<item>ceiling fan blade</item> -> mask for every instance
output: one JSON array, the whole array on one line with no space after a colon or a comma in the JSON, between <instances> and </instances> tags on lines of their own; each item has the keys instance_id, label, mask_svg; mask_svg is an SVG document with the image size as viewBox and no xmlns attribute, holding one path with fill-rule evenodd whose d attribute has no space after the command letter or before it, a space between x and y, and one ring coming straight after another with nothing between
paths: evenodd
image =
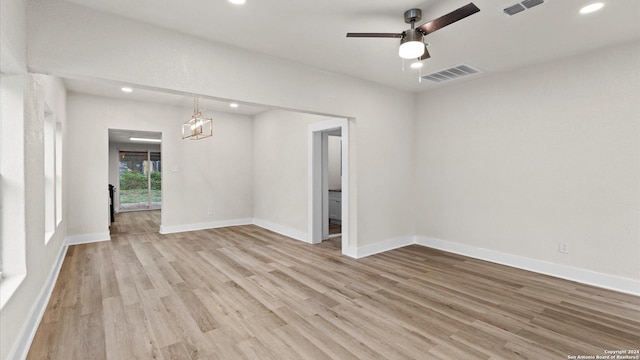
<instances>
[{"instance_id":1,"label":"ceiling fan blade","mask_svg":"<svg viewBox=\"0 0 640 360\"><path fill-rule=\"evenodd\" d=\"M474 3L470 3L449 13L431 21L422 25L417 28L425 34L432 33L442 28L467 17L471 15L480 11L480 10Z\"/></svg>"},{"instance_id":2,"label":"ceiling fan blade","mask_svg":"<svg viewBox=\"0 0 640 360\"><path fill-rule=\"evenodd\" d=\"M377 38L402 38L404 34L400 33L348 33L347 32L346 37L358 37Z\"/></svg>"},{"instance_id":3,"label":"ceiling fan blade","mask_svg":"<svg viewBox=\"0 0 640 360\"><path fill-rule=\"evenodd\" d=\"M424 54L420 57L417 59L420 61L427 59L431 57L428 51L426 44L425 45L424 50Z\"/></svg>"}]
</instances>

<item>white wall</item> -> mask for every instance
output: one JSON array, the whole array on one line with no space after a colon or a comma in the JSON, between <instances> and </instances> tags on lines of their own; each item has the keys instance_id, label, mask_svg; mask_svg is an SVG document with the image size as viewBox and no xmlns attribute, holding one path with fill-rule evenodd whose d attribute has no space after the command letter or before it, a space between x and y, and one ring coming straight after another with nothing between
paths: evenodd
<instances>
[{"instance_id":1,"label":"white wall","mask_svg":"<svg viewBox=\"0 0 640 360\"><path fill-rule=\"evenodd\" d=\"M413 135L414 97L405 92L279 59L201 40L174 32L98 12L59 0L35 0L30 2L29 35L29 64L34 70L85 77L93 77L185 92L239 100L350 118L350 188L355 190L350 192L350 237L358 246L376 243L392 238L410 235L414 230L413 205ZM85 214L91 218L103 216L98 206L95 211ZM74 232L93 231L79 227Z\"/></svg>"},{"instance_id":2,"label":"white wall","mask_svg":"<svg viewBox=\"0 0 640 360\"><path fill-rule=\"evenodd\" d=\"M21 80L24 84L23 103L19 104L23 110L23 115L2 119L3 123L8 122L15 122L12 127L17 132L3 133L3 143L16 145L11 154L22 160L22 164L10 164L13 169L2 168L3 176L8 169L11 176L3 182L3 203L6 190L12 190L11 199L18 197L10 208L4 208L2 213L3 229L2 235L3 245L9 241L10 245L5 248L7 252L3 258L8 271L0 286L2 305L0 312L0 359L6 359L11 355L25 350L26 343L38 321L52 283L52 277L56 274L55 267L60 264L66 232L66 213L62 217L62 221L56 227L49 241L45 245L44 170L44 124L45 102L51 110L56 120L63 124L63 138L66 138L66 91L60 79L42 75L28 75ZM5 154L3 146L3 159Z\"/></svg>"},{"instance_id":3,"label":"white wall","mask_svg":"<svg viewBox=\"0 0 640 360\"><path fill-rule=\"evenodd\" d=\"M67 138L67 95L65 86L62 80L56 77L41 75L32 75L35 80L36 90L38 119L36 124L40 132L40 127L44 126L44 103L52 110L54 121L62 126L62 139L63 145L62 166L62 179L63 189L66 178L64 167L68 159L64 151L64 144ZM66 212L65 191L63 190L61 199L59 199L62 203L62 221L56 225L55 233L49 241L46 246L47 257L45 262L46 268L45 275L49 275L49 270L54 266L63 244L66 234L66 230L68 218ZM44 207L43 200L44 196L41 197L30 191L28 193L33 196L32 200L37 208L36 212L40 213ZM39 177L45 175L40 173L44 169L40 168L37 172L37 176L34 181L33 186L42 186L43 182ZM43 155L39 153L33 153L33 158L26 150L28 159L32 159ZM35 225L28 221L27 226ZM38 137L38 143L44 139ZM27 205L29 202L29 197L27 197ZM27 143L24 147L28 147ZM30 216L27 220L31 220ZM36 237L40 237L39 233Z\"/></svg>"},{"instance_id":4,"label":"white wall","mask_svg":"<svg viewBox=\"0 0 640 360\"><path fill-rule=\"evenodd\" d=\"M214 118L214 137L199 141L182 140L180 130L181 123L192 114L192 109L78 94L70 94L68 102L69 139L67 143L68 150L76 155L69 160L69 172L74 175L67 184L75 190L69 193L68 206L69 216L68 235L94 235L98 237L108 232L108 187L109 157L108 128L162 132L163 171L163 198L162 227L165 232L173 231L177 227L197 226L203 224L240 219L250 219L252 215L252 126L251 117L224 113L204 113ZM214 215L208 215L208 208L214 208ZM178 172L171 171L172 167L177 168Z\"/></svg>"},{"instance_id":5,"label":"white wall","mask_svg":"<svg viewBox=\"0 0 640 360\"><path fill-rule=\"evenodd\" d=\"M307 189L308 161L307 128L308 124L328 119L325 117L280 110L269 110L254 117L254 179L253 183L254 203L253 213L257 223L268 227L270 223L277 225L282 231L287 233L291 236L306 240L307 236Z\"/></svg>"},{"instance_id":6,"label":"white wall","mask_svg":"<svg viewBox=\"0 0 640 360\"><path fill-rule=\"evenodd\" d=\"M26 53L26 1L11 0L0 2L0 74L0 152L0 226L0 244L2 248L3 278L0 282L0 345L0 359L7 359L18 341L23 328L28 318L29 305L24 305L38 293L21 292L16 295L16 290L24 281L26 274L25 248L26 244L24 199L25 195L24 120ZM6 212L7 208L12 208L14 212Z\"/></svg>"},{"instance_id":7,"label":"white wall","mask_svg":"<svg viewBox=\"0 0 640 360\"><path fill-rule=\"evenodd\" d=\"M417 200L416 231L419 235L635 280L640 280L639 198L640 130L640 67L640 45L633 43L550 63L448 86L419 95L416 129L416 166ZM559 242L569 243L569 254L559 253Z\"/></svg>"}]
</instances>

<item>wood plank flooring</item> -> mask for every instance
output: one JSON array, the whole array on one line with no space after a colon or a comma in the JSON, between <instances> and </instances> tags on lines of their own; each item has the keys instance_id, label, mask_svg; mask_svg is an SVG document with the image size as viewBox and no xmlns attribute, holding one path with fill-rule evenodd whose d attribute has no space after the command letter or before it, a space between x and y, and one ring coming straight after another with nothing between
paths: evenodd
<instances>
[{"instance_id":1,"label":"wood plank flooring","mask_svg":"<svg viewBox=\"0 0 640 360\"><path fill-rule=\"evenodd\" d=\"M253 226L243 226L168 235L131 229L112 235L112 241L70 247L49 303L30 350L28 359L427 359L567 359L569 355L604 355L605 350L627 350L640 348L640 298L416 246L411 246L358 260L340 256L338 240L311 246Z\"/></svg>"},{"instance_id":2,"label":"wood plank flooring","mask_svg":"<svg viewBox=\"0 0 640 360\"><path fill-rule=\"evenodd\" d=\"M329 232L328 230L329 235L337 234L341 234L342 229L341 224L337 224L335 223L331 220L329 220Z\"/></svg>"},{"instance_id":3,"label":"wood plank flooring","mask_svg":"<svg viewBox=\"0 0 640 360\"><path fill-rule=\"evenodd\" d=\"M160 228L161 216L161 210L146 210L144 211L138 211L120 212L115 214L115 222L112 223L110 227L110 235L122 235L158 232Z\"/></svg>"}]
</instances>

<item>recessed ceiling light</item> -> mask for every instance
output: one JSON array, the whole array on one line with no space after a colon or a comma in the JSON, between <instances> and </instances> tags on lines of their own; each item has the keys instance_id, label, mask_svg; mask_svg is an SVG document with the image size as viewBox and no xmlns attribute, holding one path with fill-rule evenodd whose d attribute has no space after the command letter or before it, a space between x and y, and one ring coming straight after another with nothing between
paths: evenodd
<instances>
[{"instance_id":1,"label":"recessed ceiling light","mask_svg":"<svg viewBox=\"0 0 640 360\"><path fill-rule=\"evenodd\" d=\"M595 3L582 7L579 12L582 14L586 14L594 12L599 10L603 8L604 4L600 2L596 3Z\"/></svg>"},{"instance_id":2,"label":"recessed ceiling light","mask_svg":"<svg viewBox=\"0 0 640 360\"><path fill-rule=\"evenodd\" d=\"M230 103L229 106L233 108L237 108L240 106L236 103Z\"/></svg>"},{"instance_id":3,"label":"recessed ceiling light","mask_svg":"<svg viewBox=\"0 0 640 360\"><path fill-rule=\"evenodd\" d=\"M423 67L423 63L418 61L417 61L413 63L409 66L414 69L418 69Z\"/></svg>"},{"instance_id":4,"label":"recessed ceiling light","mask_svg":"<svg viewBox=\"0 0 640 360\"><path fill-rule=\"evenodd\" d=\"M245 0L230 0L228 1L234 4L240 5L245 3L247 1Z\"/></svg>"},{"instance_id":5,"label":"recessed ceiling light","mask_svg":"<svg viewBox=\"0 0 640 360\"><path fill-rule=\"evenodd\" d=\"M161 139L143 138L134 137L130 137L129 140L133 141L148 142L161 142Z\"/></svg>"},{"instance_id":6,"label":"recessed ceiling light","mask_svg":"<svg viewBox=\"0 0 640 360\"><path fill-rule=\"evenodd\" d=\"M123 87L122 86L121 91L126 93L130 93L134 90L132 88L128 87Z\"/></svg>"}]
</instances>

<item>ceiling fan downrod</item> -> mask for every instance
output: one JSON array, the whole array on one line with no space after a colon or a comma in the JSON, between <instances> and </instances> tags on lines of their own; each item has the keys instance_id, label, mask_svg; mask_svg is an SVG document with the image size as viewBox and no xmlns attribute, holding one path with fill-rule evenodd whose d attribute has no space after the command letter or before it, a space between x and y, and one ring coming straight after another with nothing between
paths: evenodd
<instances>
[{"instance_id":1,"label":"ceiling fan downrod","mask_svg":"<svg viewBox=\"0 0 640 360\"><path fill-rule=\"evenodd\" d=\"M422 11L419 9L414 9L416 8L405 11L404 15L404 19L405 23L410 24L411 24L411 29L414 29L414 26L415 22L420 21L422 18Z\"/></svg>"}]
</instances>

